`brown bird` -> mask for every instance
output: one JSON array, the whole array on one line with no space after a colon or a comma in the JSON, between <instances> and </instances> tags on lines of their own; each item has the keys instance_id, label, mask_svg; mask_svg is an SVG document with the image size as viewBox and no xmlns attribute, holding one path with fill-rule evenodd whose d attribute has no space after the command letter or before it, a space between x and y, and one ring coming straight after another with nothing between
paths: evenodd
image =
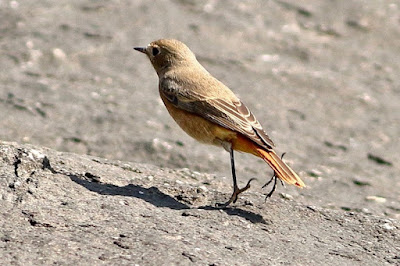
<instances>
[{"instance_id":1,"label":"brown bird","mask_svg":"<svg viewBox=\"0 0 400 266\"><path fill-rule=\"evenodd\" d=\"M159 93L169 113L181 128L192 137L203 143L221 146L230 153L232 175L233 181L233 193L229 200L220 206L225 206L236 202L239 194L250 188L250 183L253 179L249 180L246 186L240 189L237 184L234 161L234 150L252 154L263 159L275 172L268 185L274 177L274 187L267 196L271 196L276 186L276 178L299 187L306 186L299 177L273 150L274 144L255 117L233 92L221 82L212 76L197 60L194 54L186 45L179 41L171 39L161 39L150 43L147 47L135 47L134 49L147 55L159 77Z\"/></svg>"}]
</instances>

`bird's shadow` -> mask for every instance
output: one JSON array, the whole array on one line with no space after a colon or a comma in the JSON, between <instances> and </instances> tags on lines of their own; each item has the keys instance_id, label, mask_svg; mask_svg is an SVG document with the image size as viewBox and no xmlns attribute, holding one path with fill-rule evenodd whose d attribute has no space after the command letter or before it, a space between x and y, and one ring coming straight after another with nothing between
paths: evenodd
<instances>
[{"instance_id":1,"label":"bird's shadow","mask_svg":"<svg viewBox=\"0 0 400 266\"><path fill-rule=\"evenodd\" d=\"M137 185L130 184L125 186L117 186L112 184L102 183L96 180L89 180L81 178L76 175L69 175L70 179L74 182L84 187L90 191L95 192L102 195L108 195L117 196L117 195L129 197L134 197L145 201L157 207L166 207L171 209L178 210L189 209L190 207L180 202L168 195L162 192L156 187L145 188L141 186Z\"/></svg>"},{"instance_id":2,"label":"bird's shadow","mask_svg":"<svg viewBox=\"0 0 400 266\"><path fill-rule=\"evenodd\" d=\"M238 216L243 218L251 222L252 223L256 223L267 224L262 215L255 213L251 211L242 209L237 207L226 207L222 208L209 205L204 206L198 207L198 209L210 210L213 211L218 210L222 210L229 215L234 216Z\"/></svg>"},{"instance_id":3,"label":"bird's shadow","mask_svg":"<svg viewBox=\"0 0 400 266\"><path fill-rule=\"evenodd\" d=\"M94 178L86 173L84 177L80 177L74 174L68 174L69 178L74 182L84 187L90 191L103 195L110 195L115 196L117 195L141 199L157 207L164 207L176 210L194 209L196 208L211 211L217 211L222 210L229 215L233 215L241 217L253 223L261 223L266 224L266 222L262 216L253 212L234 207L229 207L221 208L209 205L194 208L187 205L164 193L156 187L145 188L139 185L130 184L125 186L118 186L111 184L103 183L99 182L99 178Z\"/></svg>"}]
</instances>

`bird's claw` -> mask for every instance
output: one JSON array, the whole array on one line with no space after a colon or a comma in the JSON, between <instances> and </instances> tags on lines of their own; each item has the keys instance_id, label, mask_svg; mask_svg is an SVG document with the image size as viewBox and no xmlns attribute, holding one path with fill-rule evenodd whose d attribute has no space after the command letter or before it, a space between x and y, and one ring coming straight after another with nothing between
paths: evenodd
<instances>
[{"instance_id":1,"label":"bird's claw","mask_svg":"<svg viewBox=\"0 0 400 266\"><path fill-rule=\"evenodd\" d=\"M227 207L228 205L232 203L236 203L237 200L239 195L240 194L244 192L250 188L250 183L254 180L256 180L256 178L252 178L247 182L246 186L240 189L239 188L238 186L234 187L234 190L230 198L227 202L223 203L216 203L216 207L223 208Z\"/></svg>"}]
</instances>

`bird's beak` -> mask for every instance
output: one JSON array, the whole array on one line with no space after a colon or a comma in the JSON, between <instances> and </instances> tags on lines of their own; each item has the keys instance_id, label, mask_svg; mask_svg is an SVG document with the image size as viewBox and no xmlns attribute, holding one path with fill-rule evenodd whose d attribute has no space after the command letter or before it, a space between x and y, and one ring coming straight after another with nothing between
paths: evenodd
<instances>
[{"instance_id":1,"label":"bird's beak","mask_svg":"<svg viewBox=\"0 0 400 266\"><path fill-rule=\"evenodd\" d=\"M133 49L143 53L146 53L146 48L144 47L134 47Z\"/></svg>"}]
</instances>

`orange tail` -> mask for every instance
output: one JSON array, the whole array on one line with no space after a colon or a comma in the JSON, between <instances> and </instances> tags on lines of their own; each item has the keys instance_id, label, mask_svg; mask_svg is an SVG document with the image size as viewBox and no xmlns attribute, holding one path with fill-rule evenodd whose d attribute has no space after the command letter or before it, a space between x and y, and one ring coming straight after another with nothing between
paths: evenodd
<instances>
[{"instance_id":1,"label":"orange tail","mask_svg":"<svg viewBox=\"0 0 400 266\"><path fill-rule=\"evenodd\" d=\"M262 159L269 164L269 165L275 172L278 177L279 178L289 184L292 184L302 188L302 187L306 187L304 183L296 173L284 162L279 157L273 150L269 151L266 151L260 148L256 148L257 152Z\"/></svg>"}]
</instances>

